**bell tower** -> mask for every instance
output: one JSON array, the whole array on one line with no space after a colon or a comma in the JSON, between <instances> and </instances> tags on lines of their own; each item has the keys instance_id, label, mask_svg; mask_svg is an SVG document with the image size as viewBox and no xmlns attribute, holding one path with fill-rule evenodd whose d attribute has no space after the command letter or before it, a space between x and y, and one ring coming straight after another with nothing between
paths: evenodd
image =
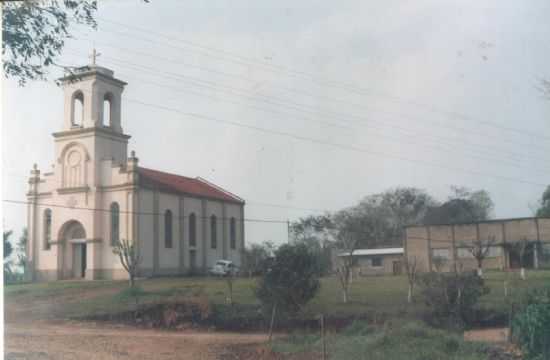
<instances>
[{"instance_id":1,"label":"bell tower","mask_svg":"<svg viewBox=\"0 0 550 360\"><path fill-rule=\"evenodd\" d=\"M64 91L64 117L61 131L54 133L57 160L56 169L57 181L61 189L80 189L84 190L98 186L104 186L112 183L112 169L117 167L126 165L127 157L127 147L129 135L124 134L121 123L121 96L126 83L114 77L114 72L107 68L96 65L95 61L97 54L94 49L92 64L78 68L59 80Z\"/></svg>"},{"instance_id":2,"label":"bell tower","mask_svg":"<svg viewBox=\"0 0 550 360\"><path fill-rule=\"evenodd\" d=\"M121 95L124 89L126 83L115 78L112 70L94 64L89 66L79 68L71 74L59 79L64 89L64 123L63 130L69 130L81 128L107 128L116 133L123 133L121 125Z\"/></svg>"}]
</instances>

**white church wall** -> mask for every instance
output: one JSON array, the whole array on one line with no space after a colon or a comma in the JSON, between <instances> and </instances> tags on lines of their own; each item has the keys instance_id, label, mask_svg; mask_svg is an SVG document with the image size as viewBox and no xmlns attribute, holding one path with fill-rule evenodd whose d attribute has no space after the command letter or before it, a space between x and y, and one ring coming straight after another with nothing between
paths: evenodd
<instances>
[{"instance_id":1,"label":"white church wall","mask_svg":"<svg viewBox=\"0 0 550 360\"><path fill-rule=\"evenodd\" d=\"M115 137L100 133L100 135L96 137L96 155L99 161L112 160L112 166L117 167L122 164L126 164L127 152L127 142L119 137ZM116 180L115 178L115 183L119 183Z\"/></svg>"},{"instance_id":2,"label":"white church wall","mask_svg":"<svg viewBox=\"0 0 550 360\"><path fill-rule=\"evenodd\" d=\"M96 169L93 165L95 161L94 154L94 142L92 136L69 136L62 139L57 139L55 143L55 151L58 157L56 160L57 188L68 188L95 184ZM78 179L71 180L71 174L73 170L70 168L74 168L79 172ZM76 154L79 156L72 156Z\"/></svg>"},{"instance_id":3,"label":"white church wall","mask_svg":"<svg viewBox=\"0 0 550 360\"><path fill-rule=\"evenodd\" d=\"M226 210L227 226L226 230L227 234L227 239L228 259L239 265L241 264L241 256L243 240L243 224L241 220L241 205L226 203ZM236 243L235 249L231 249L230 238L230 220L232 217L235 218L236 234Z\"/></svg>"},{"instance_id":4,"label":"white church wall","mask_svg":"<svg viewBox=\"0 0 550 360\"><path fill-rule=\"evenodd\" d=\"M185 250L183 260L184 258L184 268L190 271L191 261L190 251L195 251L196 266L198 270L202 268L203 251L202 242L203 237L202 228L202 200L200 199L189 197L184 197L183 201L184 205L184 236ZM189 229L189 219L192 213L196 215L196 246L190 246Z\"/></svg>"},{"instance_id":5,"label":"white church wall","mask_svg":"<svg viewBox=\"0 0 550 360\"><path fill-rule=\"evenodd\" d=\"M140 189L138 195L139 199L138 202L139 206L138 223L139 233L138 231L139 243L139 250L142 257L142 261L139 267L146 273L152 272L153 266L153 261L154 250L153 248L154 232L153 215L143 214L144 213L154 213L153 200L153 191L144 189Z\"/></svg>"},{"instance_id":6,"label":"white church wall","mask_svg":"<svg viewBox=\"0 0 550 360\"><path fill-rule=\"evenodd\" d=\"M179 272L179 234L180 230L179 221L179 196L172 194L159 193L159 215L158 213L159 228L158 244L159 250L159 271L163 274L173 274ZM170 210L172 214L172 247L168 249L165 245L165 215L166 210Z\"/></svg>"},{"instance_id":7,"label":"white church wall","mask_svg":"<svg viewBox=\"0 0 550 360\"><path fill-rule=\"evenodd\" d=\"M223 222L222 203L215 201L206 201L206 219L204 219L206 222L206 247L206 267L209 268L213 266L218 259L223 259ZM212 236L211 227L211 215L215 215L217 220L216 225L217 245L214 250L211 245Z\"/></svg>"},{"instance_id":8,"label":"white church wall","mask_svg":"<svg viewBox=\"0 0 550 360\"><path fill-rule=\"evenodd\" d=\"M111 235L111 223L112 223L110 210L112 204L116 202L119 207L119 239L129 239L128 222L128 218L129 214L132 210L129 206L127 198L127 190L120 190L118 191L105 191L100 193L102 198L102 209L106 211L101 212L99 225L101 241L101 246L98 247L98 268L102 269L102 276L107 278L118 277L125 274L122 266L117 255L113 254L113 249Z\"/></svg>"}]
</instances>

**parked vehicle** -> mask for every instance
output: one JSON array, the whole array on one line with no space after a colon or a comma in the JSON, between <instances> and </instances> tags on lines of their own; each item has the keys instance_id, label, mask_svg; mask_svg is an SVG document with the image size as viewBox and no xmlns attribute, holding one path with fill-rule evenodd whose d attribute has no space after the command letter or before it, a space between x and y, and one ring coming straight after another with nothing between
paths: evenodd
<instances>
[{"instance_id":1,"label":"parked vehicle","mask_svg":"<svg viewBox=\"0 0 550 360\"><path fill-rule=\"evenodd\" d=\"M227 260L218 260L215 264L209 271L210 274L216 276L226 276L230 274L232 272L233 274L237 274L238 270L236 265L231 261Z\"/></svg>"}]
</instances>

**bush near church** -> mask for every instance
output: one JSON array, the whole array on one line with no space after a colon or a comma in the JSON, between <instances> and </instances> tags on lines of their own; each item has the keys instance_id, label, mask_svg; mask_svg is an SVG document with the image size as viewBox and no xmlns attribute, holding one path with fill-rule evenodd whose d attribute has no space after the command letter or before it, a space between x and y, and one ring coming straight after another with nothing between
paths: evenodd
<instances>
[{"instance_id":1,"label":"bush near church","mask_svg":"<svg viewBox=\"0 0 550 360\"><path fill-rule=\"evenodd\" d=\"M264 269L262 278L260 278L256 291L256 295L259 299L266 310L276 307L278 312L295 313L298 311L309 301L315 296L320 287L320 283L318 279L317 264L315 256L309 252L308 248L303 244L286 244L281 246L275 251L274 258L264 262Z\"/></svg>"}]
</instances>

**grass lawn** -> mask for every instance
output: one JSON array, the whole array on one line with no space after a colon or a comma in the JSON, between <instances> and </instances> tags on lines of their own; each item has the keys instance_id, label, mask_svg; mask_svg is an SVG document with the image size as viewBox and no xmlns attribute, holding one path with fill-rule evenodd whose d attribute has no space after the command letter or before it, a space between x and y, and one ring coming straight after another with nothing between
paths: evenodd
<instances>
[{"instance_id":1,"label":"grass lawn","mask_svg":"<svg viewBox=\"0 0 550 360\"><path fill-rule=\"evenodd\" d=\"M374 312L394 316L403 316L414 317L424 306L419 302L410 306L406 302L407 284L405 276L380 276L355 278L351 288L349 304L343 304L339 282L335 277L323 277L320 293L304 308L304 315L310 317L321 313L337 317L350 317ZM60 281L48 283L11 285L3 287L8 310L10 301L54 303L61 305L63 317L81 317L93 315L120 312L128 309L130 299L121 295L121 291L127 287L127 281ZM145 292L140 301L144 303L170 302L187 297L202 297L214 304L224 304L227 294L226 280L214 278L156 278L139 280L138 283ZM528 271L527 280L521 280L518 273L508 273L496 271L487 271L485 275L486 282L492 291L482 299L482 305L489 308L505 310L507 300L504 296L504 282L508 281L511 295L516 298L530 288L550 285L550 270ZM254 295L255 279L240 278L235 280L233 298L236 303L244 305L259 305Z\"/></svg>"}]
</instances>

